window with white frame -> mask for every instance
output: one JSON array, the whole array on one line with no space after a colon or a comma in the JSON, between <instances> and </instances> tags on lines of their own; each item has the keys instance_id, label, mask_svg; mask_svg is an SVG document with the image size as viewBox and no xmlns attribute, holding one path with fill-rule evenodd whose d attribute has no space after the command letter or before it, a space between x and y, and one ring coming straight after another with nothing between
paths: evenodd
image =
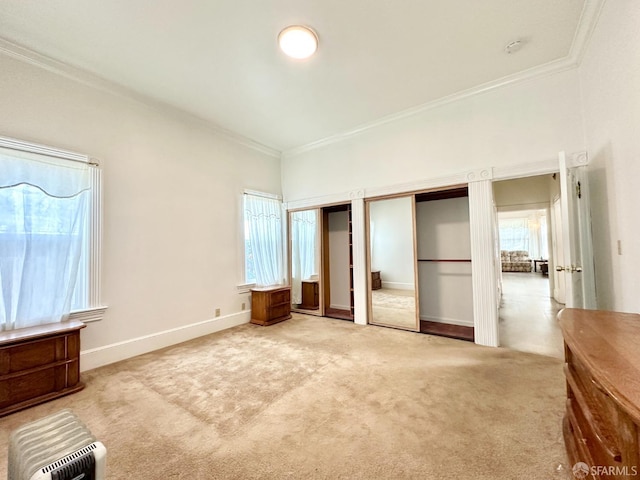
<instances>
[{"instance_id":1,"label":"window with white frame","mask_svg":"<svg viewBox=\"0 0 640 480\"><path fill-rule=\"evenodd\" d=\"M259 286L264 286L280 284L284 281L282 203L278 197L269 194L253 193L244 193L243 203L244 215L244 275L246 284L255 284Z\"/></svg>"},{"instance_id":2,"label":"window with white frame","mask_svg":"<svg viewBox=\"0 0 640 480\"><path fill-rule=\"evenodd\" d=\"M100 240L100 169L87 156L0 137L0 330L8 330L73 319L87 321L100 319L105 309L100 304L99 294Z\"/></svg>"}]
</instances>

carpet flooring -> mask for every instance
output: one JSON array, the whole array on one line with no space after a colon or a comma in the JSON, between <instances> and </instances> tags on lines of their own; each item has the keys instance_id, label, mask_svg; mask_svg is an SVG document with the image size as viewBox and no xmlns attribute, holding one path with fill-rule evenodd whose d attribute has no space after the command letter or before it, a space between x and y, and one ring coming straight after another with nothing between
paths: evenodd
<instances>
[{"instance_id":1,"label":"carpet flooring","mask_svg":"<svg viewBox=\"0 0 640 480\"><path fill-rule=\"evenodd\" d=\"M71 408L107 447L107 479L449 479L535 479L566 478L566 460L561 430L565 391L561 360L499 348L480 347L466 342L374 326L363 327L344 321L294 314L292 319L269 327L245 325L84 373L85 390L0 419L0 472L6 472L6 452L10 430L63 408Z\"/></svg>"}]
</instances>

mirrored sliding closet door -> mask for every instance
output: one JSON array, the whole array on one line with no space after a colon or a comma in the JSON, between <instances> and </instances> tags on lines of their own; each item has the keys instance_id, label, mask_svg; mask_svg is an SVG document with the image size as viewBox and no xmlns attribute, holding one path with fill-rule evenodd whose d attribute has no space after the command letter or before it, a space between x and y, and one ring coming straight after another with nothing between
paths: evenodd
<instances>
[{"instance_id":1,"label":"mirrored sliding closet door","mask_svg":"<svg viewBox=\"0 0 640 480\"><path fill-rule=\"evenodd\" d=\"M320 221L321 217L319 208L307 210L290 212L289 222L291 291L292 309L310 314L323 315L322 295L321 294L322 284L320 276L321 254L321 246L320 242L321 228Z\"/></svg>"},{"instance_id":2,"label":"mirrored sliding closet door","mask_svg":"<svg viewBox=\"0 0 640 480\"><path fill-rule=\"evenodd\" d=\"M370 308L369 323L419 332L419 321L417 307L415 231L415 205L413 196L402 197L372 200L367 203L368 216L369 270L369 292Z\"/></svg>"}]
</instances>

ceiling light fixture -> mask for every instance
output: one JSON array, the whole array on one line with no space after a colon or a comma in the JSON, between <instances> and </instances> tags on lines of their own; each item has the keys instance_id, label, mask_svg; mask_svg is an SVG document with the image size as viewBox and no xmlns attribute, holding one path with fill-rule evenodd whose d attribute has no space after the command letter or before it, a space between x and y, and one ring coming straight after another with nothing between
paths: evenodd
<instances>
[{"instance_id":1,"label":"ceiling light fixture","mask_svg":"<svg viewBox=\"0 0 640 480\"><path fill-rule=\"evenodd\" d=\"M507 54L511 54L516 52L522 48L523 44L521 40L516 40L512 42L511 42L505 46L505 51Z\"/></svg>"},{"instance_id":2,"label":"ceiling light fixture","mask_svg":"<svg viewBox=\"0 0 640 480\"><path fill-rule=\"evenodd\" d=\"M316 52L318 45L318 38L315 32L309 27L297 25L287 27L280 32L278 36L278 42L281 49L287 56L297 59L306 59Z\"/></svg>"}]
</instances>

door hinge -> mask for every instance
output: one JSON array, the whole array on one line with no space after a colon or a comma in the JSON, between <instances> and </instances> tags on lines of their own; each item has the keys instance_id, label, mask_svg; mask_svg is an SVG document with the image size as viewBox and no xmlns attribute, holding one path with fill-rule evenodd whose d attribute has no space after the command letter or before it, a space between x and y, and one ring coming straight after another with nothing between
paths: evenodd
<instances>
[{"instance_id":1,"label":"door hinge","mask_svg":"<svg viewBox=\"0 0 640 480\"><path fill-rule=\"evenodd\" d=\"M581 199L581 183L582 182L578 181L575 188L576 190L576 195L578 199Z\"/></svg>"}]
</instances>

